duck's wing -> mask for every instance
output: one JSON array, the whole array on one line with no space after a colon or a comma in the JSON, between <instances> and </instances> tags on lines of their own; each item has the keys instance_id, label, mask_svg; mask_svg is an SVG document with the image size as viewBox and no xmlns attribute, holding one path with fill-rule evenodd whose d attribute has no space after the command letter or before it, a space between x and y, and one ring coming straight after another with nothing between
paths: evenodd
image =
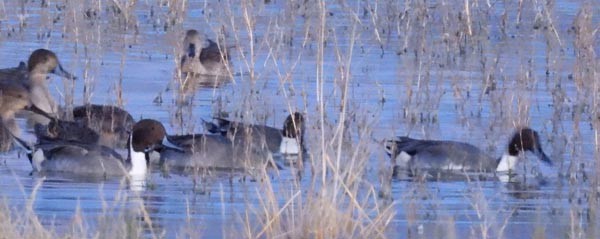
<instances>
[{"instance_id":1,"label":"duck's wing","mask_svg":"<svg viewBox=\"0 0 600 239\"><path fill-rule=\"evenodd\" d=\"M228 54L225 52L223 56L222 53L221 49L217 43L209 39L207 39L208 43L209 43L207 47L203 48L200 54L200 59L203 64L209 62L220 62L224 60L227 61L229 58Z\"/></svg>"},{"instance_id":2,"label":"duck's wing","mask_svg":"<svg viewBox=\"0 0 600 239\"><path fill-rule=\"evenodd\" d=\"M135 123L135 121L131 115L125 110L115 106L109 105L102 105L90 104L76 107L73 110L73 114L74 120L84 122L88 127L97 128L105 132L129 131ZM98 127L91 127L93 126L100 126Z\"/></svg>"},{"instance_id":3,"label":"duck's wing","mask_svg":"<svg viewBox=\"0 0 600 239\"><path fill-rule=\"evenodd\" d=\"M450 141L423 140L413 139L406 137L399 137L394 143L392 150L392 155L396 156L403 152L409 155L412 159L410 163L412 167L423 168L441 168L448 169L459 168L462 170L488 170L494 167L495 160L487 154L475 146L464 142Z\"/></svg>"},{"instance_id":4,"label":"duck's wing","mask_svg":"<svg viewBox=\"0 0 600 239\"><path fill-rule=\"evenodd\" d=\"M195 142L203 139L206 136L203 134L193 134L189 135L171 135L167 136L167 139L174 145L181 148L188 149L194 146Z\"/></svg>"},{"instance_id":5,"label":"duck's wing","mask_svg":"<svg viewBox=\"0 0 600 239\"><path fill-rule=\"evenodd\" d=\"M203 121L203 125L206 131L207 131L213 134L218 134L225 135L229 129L231 124L231 121L221 118L214 118L212 122L207 121Z\"/></svg>"},{"instance_id":6,"label":"duck's wing","mask_svg":"<svg viewBox=\"0 0 600 239\"><path fill-rule=\"evenodd\" d=\"M106 146L94 144L90 144L74 140L51 139L39 139L39 141L35 147L41 149L45 152L50 155L54 153L59 152L71 151L83 155L87 154L91 152L97 153L105 157L112 157L124 161L124 157L111 148Z\"/></svg>"},{"instance_id":7,"label":"duck's wing","mask_svg":"<svg viewBox=\"0 0 600 239\"><path fill-rule=\"evenodd\" d=\"M429 148L434 147L440 145L441 141L425 140L414 139L409 137L397 137L397 138L386 141L386 151L390 156L395 156L403 152L409 155L413 156L421 151L427 150Z\"/></svg>"},{"instance_id":8,"label":"duck's wing","mask_svg":"<svg viewBox=\"0 0 600 239\"><path fill-rule=\"evenodd\" d=\"M248 133L252 132L253 133L267 134L274 133L281 134L282 130L273 127L262 125L249 124L240 122L232 121L226 119L220 118L215 118L215 123L214 121L212 129L219 129L217 130L212 130L223 133L224 132L228 132L229 134Z\"/></svg>"},{"instance_id":9,"label":"duck's wing","mask_svg":"<svg viewBox=\"0 0 600 239\"><path fill-rule=\"evenodd\" d=\"M393 152L398 153L403 152L411 156L422 154L426 154L434 156L453 157L453 155L457 155L471 157L479 157L483 154L480 149L470 144L462 142L454 141L432 140L422 140L405 137L399 137L393 141Z\"/></svg>"},{"instance_id":10,"label":"duck's wing","mask_svg":"<svg viewBox=\"0 0 600 239\"><path fill-rule=\"evenodd\" d=\"M86 147L81 147L84 145L77 142L65 140L52 140L40 138L37 143L34 147L38 149L42 149L48 160L52 160L54 158L53 155L60 152L72 152L69 154L76 155L83 155L87 154L88 150Z\"/></svg>"},{"instance_id":11,"label":"duck's wing","mask_svg":"<svg viewBox=\"0 0 600 239\"><path fill-rule=\"evenodd\" d=\"M223 136L218 134L192 134L190 135L175 135L167 136L167 138L175 147L180 149L183 151L192 151L198 148L198 147L205 148L208 146L209 149L211 145L230 145L232 144L230 140Z\"/></svg>"},{"instance_id":12,"label":"duck's wing","mask_svg":"<svg viewBox=\"0 0 600 239\"><path fill-rule=\"evenodd\" d=\"M80 122L73 122L54 119L47 125L36 124L34 127L34 132L38 139L43 140L47 142L58 141L69 141L87 144L94 144L98 143L100 137L98 133L93 130Z\"/></svg>"},{"instance_id":13,"label":"duck's wing","mask_svg":"<svg viewBox=\"0 0 600 239\"><path fill-rule=\"evenodd\" d=\"M0 81L16 81L23 82L27 80L28 78L28 72L26 63L21 61L17 67L8 68L0 69Z\"/></svg>"},{"instance_id":14,"label":"duck's wing","mask_svg":"<svg viewBox=\"0 0 600 239\"><path fill-rule=\"evenodd\" d=\"M223 135L232 134L236 134L240 132L244 132L249 130L253 130L256 126L226 119L225 118L215 117L212 122L205 122L204 126L207 131L214 134L219 134Z\"/></svg>"}]
</instances>

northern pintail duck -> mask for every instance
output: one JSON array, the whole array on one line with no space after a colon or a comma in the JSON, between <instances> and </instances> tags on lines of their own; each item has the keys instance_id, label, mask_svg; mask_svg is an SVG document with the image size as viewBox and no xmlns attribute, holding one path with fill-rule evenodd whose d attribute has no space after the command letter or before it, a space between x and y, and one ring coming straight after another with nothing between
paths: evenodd
<instances>
[{"instance_id":1,"label":"northern pintail duck","mask_svg":"<svg viewBox=\"0 0 600 239\"><path fill-rule=\"evenodd\" d=\"M39 124L35 124L35 135L39 138L58 140L78 140L81 142L93 144L100 144L109 147L118 147L125 148L129 134L134 123L133 117L126 111L115 106L101 105L87 105L75 107L73 111L73 121L60 120L38 108L33 106L28 110L41 115L51 120L47 125Z\"/></svg>"},{"instance_id":2,"label":"northern pintail duck","mask_svg":"<svg viewBox=\"0 0 600 239\"><path fill-rule=\"evenodd\" d=\"M31 145L15 136L15 141L25 148L33 169L35 172L61 172L80 175L95 176L126 175L138 177L146 175L150 152L164 147L161 143L163 139L155 139L149 138L147 132L135 130L129 134L129 138L127 143L128 151L127 157L123 157L113 149L103 145L84 143L77 140L51 139L40 138L36 145Z\"/></svg>"},{"instance_id":3,"label":"northern pintail duck","mask_svg":"<svg viewBox=\"0 0 600 239\"><path fill-rule=\"evenodd\" d=\"M133 132L140 132L140 134L144 134L146 139L153 141L162 140L164 147L156 150L160 153L160 164L164 167L178 170L199 169L243 170L257 169L266 166L272 158L271 154L267 150L263 150L250 147L237 147L229 140L223 136L215 134L198 134L188 135L168 136L164 127L161 123L155 120L148 119L144 119L135 124L133 128Z\"/></svg>"},{"instance_id":4,"label":"northern pintail duck","mask_svg":"<svg viewBox=\"0 0 600 239\"><path fill-rule=\"evenodd\" d=\"M135 123L135 121L131 115L125 110L115 106L105 105L87 104L89 105L78 106L73 109L73 118L75 122L79 122L97 132L100 136L100 144L112 147L126 147L126 141L127 143L129 133Z\"/></svg>"},{"instance_id":5,"label":"northern pintail duck","mask_svg":"<svg viewBox=\"0 0 600 239\"><path fill-rule=\"evenodd\" d=\"M521 152L529 151L536 155L541 161L551 164L551 161L542 150L539 134L535 131L529 128L523 128L516 131L513 135L508 144L506 153L498 159L495 159L469 143L453 141L422 140L403 137L387 141L385 146L387 153L393 158L396 167L413 171L426 170L433 170L468 171L507 172L513 170L519 161L519 157Z\"/></svg>"},{"instance_id":6,"label":"northern pintail duck","mask_svg":"<svg viewBox=\"0 0 600 239\"><path fill-rule=\"evenodd\" d=\"M60 141L75 141L84 144L99 144L100 135L97 132L86 126L83 122L62 120L57 118L38 108L34 105L32 105L26 109L31 112L39 115L49 120L49 124L43 124L37 123L34 127L34 133L39 142Z\"/></svg>"},{"instance_id":7,"label":"northern pintail duck","mask_svg":"<svg viewBox=\"0 0 600 239\"><path fill-rule=\"evenodd\" d=\"M287 117L283 124L283 129L262 125L247 124L228 120L220 118L216 118L215 123L205 122L205 128L212 133L219 133L231 140L238 143L250 143L259 146L264 146L274 154L298 154L305 150L303 137L304 129L304 118L302 114L298 112L294 112Z\"/></svg>"},{"instance_id":8,"label":"northern pintail duck","mask_svg":"<svg viewBox=\"0 0 600 239\"><path fill-rule=\"evenodd\" d=\"M21 83L25 87L29 89L30 95L31 103L40 109L52 115L57 115L58 109L57 105L54 99L50 94L46 80L49 73L70 79L76 79L73 75L65 70L60 63L55 53L49 50L43 49L36 49L29 57L27 65L27 73L24 79L21 70L5 70L5 72L13 72L10 74L0 74L0 81L6 82Z\"/></svg>"},{"instance_id":9,"label":"northern pintail duck","mask_svg":"<svg viewBox=\"0 0 600 239\"><path fill-rule=\"evenodd\" d=\"M181 60L181 72L186 74L220 76L226 76L230 75L228 70L229 56L224 50L225 48L221 44L221 49L218 44L211 40L206 38L196 30L188 30L186 33L183 44L184 51Z\"/></svg>"},{"instance_id":10,"label":"northern pintail duck","mask_svg":"<svg viewBox=\"0 0 600 239\"><path fill-rule=\"evenodd\" d=\"M30 106L30 98L28 90L20 84L17 84L9 82L0 82L0 115L1 119L0 124L0 151L4 152L10 150L12 146L12 135L19 135L20 131L16 123L14 116L16 112Z\"/></svg>"},{"instance_id":11,"label":"northern pintail duck","mask_svg":"<svg viewBox=\"0 0 600 239\"><path fill-rule=\"evenodd\" d=\"M70 73L64 70L58 59L58 58L54 52L44 49L38 49L31 54L28 61L28 84L30 84L31 103L47 113L53 114L57 114L58 108L56 103L50 93L46 82L48 72L65 78L72 79L76 78Z\"/></svg>"}]
</instances>

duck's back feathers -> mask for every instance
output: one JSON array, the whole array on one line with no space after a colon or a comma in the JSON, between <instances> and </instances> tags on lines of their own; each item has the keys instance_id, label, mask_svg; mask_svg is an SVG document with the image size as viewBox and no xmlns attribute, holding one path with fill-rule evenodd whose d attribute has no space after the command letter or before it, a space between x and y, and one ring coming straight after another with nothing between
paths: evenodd
<instances>
[{"instance_id":1,"label":"duck's back feathers","mask_svg":"<svg viewBox=\"0 0 600 239\"><path fill-rule=\"evenodd\" d=\"M74 141L83 143L88 144L97 144L100 137L98 133L80 122L74 122L52 119L48 125L38 124L34 125L34 132L37 137L41 142L45 141L47 142L57 140L70 141Z\"/></svg>"},{"instance_id":2,"label":"duck's back feathers","mask_svg":"<svg viewBox=\"0 0 600 239\"><path fill-rule=\"evenodd\" d=\"M222 51L218 44L210 39L206 39L208 42L208 46L202 49L200 56L200 59L202 63L206 65L207 64L220 62L227 61L229 58L228 54L224 51Z\"/></svg>"},{"instance_id":3,"label":"duck's back feathers","mask_svg":"<svg viewBox=\"0 0 600 239\"><path fill-rule=\"evenodd\" d=\"M210 132L220 134L235 142L248 144L252 144L265 146L272 152L278 152L280 148L283 136L282 134L282 130L273 127L262 125L256 125L230 121L222 118L215 118L215 123L205 124L205 128Z\"/></svg>"},{"instance_id":4,"label":"duck's back feathers","mask_svg":"<svg viewBox=\"0 0 600 239\"><path fill-rule=\"evenodd\" d=\"M27 66L25 62L21 61L17 67L7 68L4 69L0 69L0 81L14 82L18 82L22 83L27 84L28 78L28 71Z\"/></svg>"},{"instance_id":5,"label":"duck's back feathers","mask_svg":"<svg viewBox=\"0 0 600 239\"><path fill-rule=\"evenodd\" d=\"M118 107L109 105L100 105L90 104L88 105L78 106L73 109L73 115L74 121L79 122L97 132L100 136L100 143L111 146L117 146L122 148L126 146L128 135L135 123L135 121L131 115L126 111Z\"/></svg>"},{"instance_id":6,"label":"duck's back feathers","mask_svg":"<svg viewBox=\"0 0 600 239\"><path fill-rule=\"evenodd\" d=\"M496 161L473 145L467 143L452 141L420 140L407 137L400 137L392 142L392 146L388 148L388 153L396 159L402 159L402 162L396 162L399 166L403 166L408 169L421 169L452 170L477 171L491 171L495 169Z\"/></svg>"}]
</instances>

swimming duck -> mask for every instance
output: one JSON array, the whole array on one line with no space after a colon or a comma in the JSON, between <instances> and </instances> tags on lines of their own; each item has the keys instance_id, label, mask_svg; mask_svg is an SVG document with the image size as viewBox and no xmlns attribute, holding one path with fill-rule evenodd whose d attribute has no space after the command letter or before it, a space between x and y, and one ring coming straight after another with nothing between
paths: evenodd
<instances>
[{"instance_id":1,"label":"swimming duck","mask_svg":"<svg viewBox=\"0 0 600 239\"><path fill-rule=\"evenodd\" d=\"M58 58L54 52L44 49L38 49L31 54L28 61L28 82L30 85L31 102L39 108L51 114L57 114L58 108L54 99L50 94L46 80L49 72L68 79L75 79L72 74L64 70L58 59Z\"/></svg>"},{"instance_id":2,"label":"swimming duck","mask_svg":"<svg viewBox=\"0 0 600 239\"><path fill-rule=\"evenodd\" d=\"M303 137L304 127L304 118L302 114L298 112L294 112L287 117L283 124L283 129L262 125L255 125L232 121L220 118L215 118L216 123L209 122L205 122L205 128L212 133L218 133L235 142L242 143L251 143L259 146L263 145L274 154L298 154L305 149Z\"/></svg>"},{"instance_id":3,"label":"swimming duck","mask_svg":"<svg viewBox=\"0 0 600 239\"><path fill-rule=\"evenodd\" d=\"M164 127L159 121L148 119L144 119L136 123L133 128L133 132L139 132L144 135L146 139L154 141L162 140L164 147L155 149L160 153L160 163L163 167L181 170L192 169L207 169L236 170L243 170L260 168L264 166L270 161L272 157L269 151L250 147L236 146L224 136L215 134L200 134L168 136Z\"/></svg>"},{"instance_id":4,"label":"swimming duck","mask_svg":"<svg viewBox=\"0 0 600 239\"><path fill-rule=\"evenodd\" d=\"M94 130L98 134L100 135L100 144L112 147L126 147L128 136L135 122L133 118L127 111L116 106L107 105L87 104L89 105L78 106L73 109L73 118L75 122L79 122L84 125Z\"/></svg>"},{"instance_id":5,"label":"swimming duck","mask_svg":"<svg viewBox=\"0 0 600 239\"><path fill-rule=\"evenodd\" d=\"M46 80L49 73L70 79L76 79L73 75L65 70L60 63L55 53L46 49L38 49L33 51L28 60L27 67L27 72L25 79L21 70L18 70L23 67L22 64L15 70L4 70L4 74L0 74L0 81L4 82L19 83L29 90L31 103L40 109L52 115L56 116L58 112L58 108L56 103L50 93L48 87ZM34 121L46 124L49 122L45 117L34 117Z\"/></svg>"},{"instance_id":6,"label":"swimming duck","mask_svg":"<svg viewBox=\"0 0 600 239\"><path fill-rule=\"evenodd\" d=\"M539 133L529 128L521 128L514 133L508 144L506 153L498 159L495 159L469 143L453 141L424 140L414 139L407 137L400 137L385 142L386 151L394 160L395 166L402 169L415 170L439 170L462 171L470 171L505 172L513 170L519 160L519 156L521 152L529 151L536 155L541 161L551 164L551 161L543 151L541 146Z\"/></svg>"},{"instance_id":7,"label":"swimming duck","mask_svg":"<svg viewBox=\"0 0 600 239\"><path fill-rule=\"evenodd\" d=\"M59 119L34 106L28 108L29 111L45 117L51 121L47 125L41 124L35 124L34 131L37 137L58 140L78 140L81 142L93 144L100 144L111 148L116 147L125 148L131 128L135 122L130 114L126 111L115 106L103 105L90 105L74 107L73 112L73 121L68 121Z\"/></svg>"},{"instance_id":8,"label":"swimming duck","mask_svg":"<svg viewBox=\"0 0 600 239\"><path fill-rule=\"evenodd\" d=\"M84 143L77 140L54 139L40 138L35 145L31 145L18 137L14 137L15 141L25 149L31 164L34 171L39 172L61 172L79 175L96 176L128 175L139 177L147 174L147 168L150 152L164 147L161 143L163 138L149 138L145 131L133 130L129 136L127 144L128 150L128 154L126 158L122 157L118 152L111 148L103 145Z\"/></svg>"},{"instance_id":9,"label":"swimming duck","mask_svg":"<svg viewBox=\"0 0 600 239\"><path fill-rule=\"evenodd\" d=\"M184 49L181 60L181 72L186 74L199 75L224 76L228 76L229 74L228 66L229 56L227 53L222 51L218 44L211 40L206 38L196 30L188 30L186 33L183 44Z\"/></svg>"}]
</instances>

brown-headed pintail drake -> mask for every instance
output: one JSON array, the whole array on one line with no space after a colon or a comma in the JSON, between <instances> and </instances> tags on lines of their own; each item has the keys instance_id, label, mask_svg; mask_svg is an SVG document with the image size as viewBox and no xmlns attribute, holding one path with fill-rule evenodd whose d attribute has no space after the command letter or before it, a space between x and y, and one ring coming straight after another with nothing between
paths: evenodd
<instances>
[{"instance_id":1,"label":"brown-headed pintail drake","mask_svg":"<svg viewBox=\"0 0 600 239\"><path fill-rule=\"evenodd\" d=\"M51 73L66 78L75 80L76 78L70 73L65 70L60 63L55 53L46 49L38 49L33 51L28 60L27 67L27 72L25 79L20 70L6 70L3 72L12 72L12 74L0 74L0 81L7 82L19 82L29 89L31 104L51 115L58 115L58 107L54 99L51 95L46 81L49 73ZM49 123L45 117L35 118L35 122Z\"/></svg>"},{"instance_id":2,"label":"brown-headed pintail drake","mask_svg":"<svg viewBox=\"0 0 600 239\"><path fill-rule=\"evenodd\" d=\"M181 72L187 75L224 76L229 76L229 56L226 52L226 48L207 38L195 30L188 30L186 33L183 44L183 49L181 61Z\"/></svg>"},{"instance_id":3,"label":"brown-headed pintail drake","mask_svg":"<svg viewBox=\"0 0 600 239\"><path fill-rule=\"evenodd\" d=\"M402 169L412 171L457 171L464 172L468 171L475 172L508 172L514 170L520 158L520 154L529 151L536 155L542 161L552 165L551 161L542 150L539 133L529 128L521 128L514 133L508 144L506 153L499 158L495 159L469 143L453 141L422 140L405 137L400 137L385 142L386 151L393 160L396 169Z\"/></svg>"},{"instance_id":4,"label":"brown-headed pintail drake","mask_svg":"<svg viewBox=\"0 0 600 239\"><path fill-rule=\"evenodd\" d=\"M294 155L305 151L304 142L304 118L302 114L297 111L287 116L283 124L283 129L262 125L247 124L228 120L220 118L215 118L214 122L205 122L205 126L206 130L212 133L218 133L239 144L245 144L250 143L258 147L265 146L272 154Z\"/></svg>"},{"instance_id":5,"label":"brown-headed pintail drake","mask_svg":"<svg viewBox=\"0 0 600 239\"><path fill-rule=\"evenodd\" d=\"M31 145L18 137L14 137L16 142L23 147L26 151L34 172L58 172L86 176L109 176L126 175L138 177L143 177L147 174L150 155L152 151L165 148L162 143L164 137L156 137L152 138L152 131L146 131L146 128L137 127L129 135L127 144L128 152L126 157L122 156L112 148L103 145L86 143L76 140L72 140L39 138L35 145Z\"/></svg>"},{"instance_id":6,"label":"brown-headed pintail drake","mask_svg":"<svg viewBox=\"0 0 600 239\"><path fill-rule=\"evenodd\" d=\"M160 163L163 168L172 169L180 171L204 169L229 170L252 170L261 169L272 164L272 155L268 150L264 150L251 147L243 147L235 145L224 136L216 134L196 134L171 136L167 135L164 126L159 121L148 119L144 119L136 123L133 128L133 132L140 132L145 135L145 138L154 142L162 140L164 147L155 149L160 155Z\"/></svg>"},{"instance_id":7,"label":"brown-headed pintail drake","mask_svg":"<svg viewBox=\"0 0 600 239\"><path fill-rule=\"evenodd\" d=\"M10 82L0 82L0 115L1 119L0 124L0 151L5 152L11 149L13 141L12 135L20 135L20 130L17 125L15 119L15 113L20 110L24 109L30 105L30 100L29 91L23 85Z\"/></svg>"}]
</instances>

